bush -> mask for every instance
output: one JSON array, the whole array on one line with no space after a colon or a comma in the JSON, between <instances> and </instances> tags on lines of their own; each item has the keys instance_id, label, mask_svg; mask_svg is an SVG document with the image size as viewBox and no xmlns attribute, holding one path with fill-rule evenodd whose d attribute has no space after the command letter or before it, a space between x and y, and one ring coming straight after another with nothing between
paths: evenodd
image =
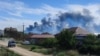
<instances>
[{"instance_id":1,"label":"bush","mask_svg":"<svg viewBox=\"0 0 100 56\"><path fill-rule=\"evenodd\" d=\"M39 49L43 48L39 46L35 46L35 45L31 47L30 50L31 51L35 49Z\"/></svg>"},{"instance_id":2,"label":"bush","mask_svg":"<svg viewBox=\"0 0 100 56\"><path fill-rule=\"evenodd\" d=\"M64 52L60 52L56 55L59 56L66 56L66 53Z\"/></svg>"},{"instance_id":3,"label":"bush","mask_svg":"<svg viewBox=\"0 0 100 56\"><path fill-rule=\"evenodd\" d=\"M32 47L31 47L30 51L34 50L35 49L37 48L34 46Z\"/></svg>"},{"instance_id":4,"label":"bush","mask_svg":"<svg viewBox=\"0 0 100 56\"><path fill-rule=\"evenodd\" d=\"M48 48L53 47L56 45L57 40L54 38L47 38L49 39L44 39L46 40L42 41L40 45Z\"/></svg>"}]
</instances>

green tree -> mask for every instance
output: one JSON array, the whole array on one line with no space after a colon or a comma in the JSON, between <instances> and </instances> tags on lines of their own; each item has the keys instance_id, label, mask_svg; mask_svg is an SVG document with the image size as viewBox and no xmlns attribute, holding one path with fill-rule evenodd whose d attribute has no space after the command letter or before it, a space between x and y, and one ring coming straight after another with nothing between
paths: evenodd
<instances>
[{"instance_id":1,"label":"green tree","mask_svg":"<svg viewBox=\"0 0 100 56\"><path fill-rule=\"evenodd\" d=\"M99 38L100 40L100 34L98 34L97 38Z\"/></svg>"},{"instance_id":2,"label":"green tree","mask_svg":"<svg viewBox=\"0 0 100 56\"><path fill-rule=\"evenodd\" d=\"M59 47L63 48L67 49L65 48L70 49L75 48L76 42L74 35L73 37L73 32L70 32L70 31L66 29L60 32L60 33L56 35L56 37L58 41Z\"/></svg>"},{"instance_id":3,"label":"green tree","mask_svg":"<svg viewBox=\"0 0 100 56\"><path fill-rule=\"evenodd\" d=\"M82 47L83 49L81 50L84 50L88 53L93 53L96 49L97 51L98 46L99 45L97 45L99 41L97 39L95 35L90 34L88 35L87 35L83 41L83 46Z\"/></svg>"},{"instance_id":4,"label":"green tree","mask_svg":"<svg viewBox=\"0 0 100 56\"><path fill-rule=\"evenodd\" d=\"M23 38L27 37L27 33L26 35L25 33L23 37L23 32L16 31L18 30L15 28L9 27L11 28L5 28L4 31L6 37L10 37L20 40L25 39Z\"/></svg>"},{"instance_id":5,"label":"green tree","mask_svg":"<svg viewBox=\"0 0 100 56\"><path fill-rule=\"evenodd\" d=\"M41 45L45 47L55 47L57 42L57 39L55 38L49 38L45 39L45 40L41 42Z\"/></svg>"},{"instance_id":6,"label":"green tree","mask_svg":"<svg viewBox=\"0 0 100 56\"><path fill-rule=\"evenodd\" d=\"M95 35L89 34L89 36L88 34L84 40L85 43L88 44L92 44L96 43L97 39Z\"/></svg>"}]
</instances>

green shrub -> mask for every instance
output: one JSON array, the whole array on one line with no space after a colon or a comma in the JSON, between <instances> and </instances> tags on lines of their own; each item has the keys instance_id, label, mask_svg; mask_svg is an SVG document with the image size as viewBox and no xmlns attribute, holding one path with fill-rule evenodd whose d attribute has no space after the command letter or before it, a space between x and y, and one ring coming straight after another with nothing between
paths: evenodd
<instances>
[{"instance_id":1,"label":"green shrub","mask_svg":"<svg viewBox=\"0 0 100 56\"><path fill-rule=\"evenodd\" d=\"M59 56L66 56L66 53L64 52L60 52L56 55Z\"/></svg>"},{"instance_id":2,"label":"green shrub","mask_svg":"<svg viewBox=\"0 0 100 56\"><path fill-rule=\"evenodd\" d=\"M30 46L30 51L34 50L35 49L41 49L42 47L34 45L31 47Z\"/></svg>"},{"instance_id":3,"label":"green shrub","mask_svg":"<svg viewBox=\"0 0 100 56\"><path fill-rule=\"evenodd\" d=\"M34 46L32 47L31 47L30 51L34 50L35 49L37 48Z\"/></svg>"},{"instance_id":4,"label":"green shrub","mask_svg":"<svg viewBox=\"0 0 100 56\"><path fill-rule=\"evenodd\" d=\"M40 43L40 45L48 48L53 47L55 46L57 41L56 38L49 38L47 39L46 39Z\"/></svg>"}]
</instances>

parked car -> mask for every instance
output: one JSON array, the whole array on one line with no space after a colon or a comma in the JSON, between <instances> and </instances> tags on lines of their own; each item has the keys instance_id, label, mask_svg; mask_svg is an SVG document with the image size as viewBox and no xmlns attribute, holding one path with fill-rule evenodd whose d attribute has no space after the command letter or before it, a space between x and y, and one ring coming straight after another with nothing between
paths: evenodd
<instances>
[{"instance_id":1,"label":"parked car","mask_svg":"<svg viewBox=\"0 0 100 56\"><path fill-rule=\"evenodd\" d=\"M31 44L30 43L30 42L26 40L22 42L22 44L27 45Z\"/></svg>"},{"instance_id":2,"label":"parked car","mask_svg":"<svg viewBox=\"0 0 100 56\"><path fill-rule=\"evenodd\" d=\"M9 40L8 43L8 47L15 47L16 45L16 44L15 40Z\"/></svg>"}]
</instances>

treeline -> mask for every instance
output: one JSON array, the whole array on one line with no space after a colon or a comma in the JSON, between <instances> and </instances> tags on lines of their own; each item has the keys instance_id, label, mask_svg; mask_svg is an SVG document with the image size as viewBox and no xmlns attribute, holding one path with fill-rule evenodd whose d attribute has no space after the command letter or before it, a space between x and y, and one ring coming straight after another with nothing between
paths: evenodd
<instances>
[{"instance_id":1,"label":"treeline","mask_svg":"<svg viewBox=\"0 0 100 56\"><path fill-rule=\"evenodd\" d=\"M21 40L25 38L27 35L24 33L20 31L19 31L15 28L9 27L11 28L5 28L4 31L4 37L8 37L18 39L16 40Z\"/></svg>"}]
</instances>

